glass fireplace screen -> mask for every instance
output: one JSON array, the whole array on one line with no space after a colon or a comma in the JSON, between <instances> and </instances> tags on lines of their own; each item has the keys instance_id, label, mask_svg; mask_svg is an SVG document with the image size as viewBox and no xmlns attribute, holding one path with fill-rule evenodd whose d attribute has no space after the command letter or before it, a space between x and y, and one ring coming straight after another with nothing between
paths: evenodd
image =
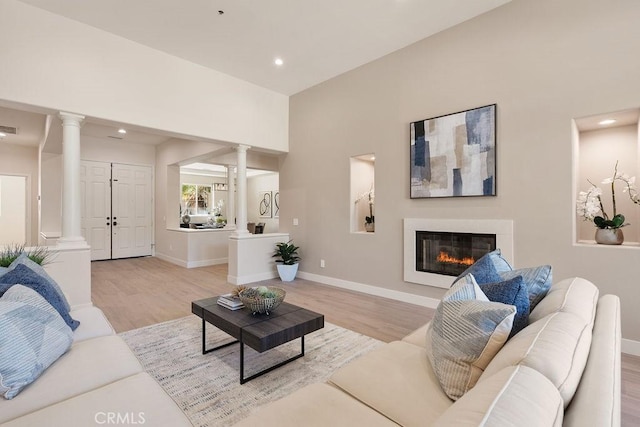
<instances>
[{"instance_id":1,"label":"glass fireplace screen","mask_svg":"<svg viewBox=\"0 0 640 427\"><path fill-rule=\"evenodd\" d=\"M416 231L416 270L419 271L453 276L457 276L485 254L496 249L496 234L459 233L453 232Z\"/></svg>"}]
</instances>

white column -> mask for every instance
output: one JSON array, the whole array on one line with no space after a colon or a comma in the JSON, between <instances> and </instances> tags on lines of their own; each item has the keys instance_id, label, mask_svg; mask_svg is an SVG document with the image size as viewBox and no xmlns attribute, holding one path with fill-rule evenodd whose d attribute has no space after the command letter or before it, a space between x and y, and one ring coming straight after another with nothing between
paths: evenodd
<instances>
[{"instance_id":1,"label":"white column","mask_svg":"<svg viewBox=\"0 0 640 427\"><path fill-rule=\"evenodd\" d=\"M226 165L227 173L227 207L226 211L227 219L227 226L224 228L235 228L236 224L235 220L236 216L235 205L236 207L235 198L235 176L234 165Z\"/></svg>"},{"instance_id":2,"label":"white column","mask_svg":"<svg viewBox=\"0 0 640 427\"><path fill-rule=\"evenodd\" d=\"M237 196L236 217L237 219L235 236L245 236L249 235L247 227L247 186L246 163L247 150L251 147L244 145L240 145L236 148L237 152Z\"/></svg>"},{"instance_id":3,"label":"white column","mask_svg":"<svg viewBox=\"0 0 640 427\"><path fill-rule=\"evenodd\" d=\"M73 247L86 247L87 245L85 240L81 233L80 154L80 126L85 116L64 112L60 112L59 116L62 121L63 131L63 179L62 202L62 232L61 237L58 242L58 246Z\"/></svg>"}]
</instances>

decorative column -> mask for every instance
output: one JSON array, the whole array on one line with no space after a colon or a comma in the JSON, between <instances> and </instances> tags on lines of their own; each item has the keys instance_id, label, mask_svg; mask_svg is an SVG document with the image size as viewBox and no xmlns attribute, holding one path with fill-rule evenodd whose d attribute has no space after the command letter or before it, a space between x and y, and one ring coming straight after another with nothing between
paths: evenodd
<instances>
[{"instance_id":1,"label":"decorative column","mask_svg":"<svg viewBox=\"0 0 640 427\"><path fill-rule=\"evenodd\" d=\"M246 160L247 150L251 147L244 145L240 145L236 148L237 152L237 187L236 226L235 236L241 237L249 234L247 227L247 185Z\"/></svg>"},{"instance_id":2,"label":"decorative column","mask_svg":"<svg viewBox=\"0 0 640 427\"><path fill-rule=\"evenodd\" d=\"M227 210L226 208L227 223L226 228L235 228L236 224L235 217L236 219L235 186L235 173L233 165L226 165L227 173Z\"/></svg>"},{"instance_id":3,"label":"decorative column","mask_svg":"<svg viewBox=\"0 0 640 427\"><path fill-rule=\"evenodd\" d=\"M73 247L86 247L87 243L81 233L81 198L80 175L80 126L85 116L64 112L60 112L59 116L62 121L63 131L63 178L62 201L62 232L61 237L58 242L58 246Z\"/></svg>"}]
</instances>

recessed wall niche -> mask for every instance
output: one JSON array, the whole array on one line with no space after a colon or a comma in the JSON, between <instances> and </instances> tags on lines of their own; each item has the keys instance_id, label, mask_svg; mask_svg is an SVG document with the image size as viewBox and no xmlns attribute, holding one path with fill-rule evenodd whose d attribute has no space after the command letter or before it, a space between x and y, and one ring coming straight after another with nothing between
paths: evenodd
<instances>
[{"instance_id":1,"label":"recessed wall niche","mask_svg":"<svg viewBox=\"0 0 640 427\"><path fill-rule=\"evenodd\" d=\"M624 173L631 177L635 176L639 180L636 186L640 186L640 127L639 123L640 108L597 115L575 119L573 129L574 151L574 176L575 180L573 214L576 222L575 231L575 242L593 244L596 228L592 221L586 221L575 212L578 193L589 189L592 183L601 189L603 206L609 217L613 216L611 185L601 183L607 178L613 177L616 162L618 173ZM640 240L640 206L632 203L627 193L623 191L625 184L617 180L615 187L617 213L622 213L630 225L623 227L625 245L637 245Z\"/></svg>"},{"instance_id":2,"label":"recessed wall niche","mask_svg":"<svg viewBox=\"0 0 640 427\"><path fill-rule=\"evenodd\" d=\"M353 233L370 233L375 232L375 155L372 153L361 155L350 157L350 231Z\"/></svg>"}]
</instances>

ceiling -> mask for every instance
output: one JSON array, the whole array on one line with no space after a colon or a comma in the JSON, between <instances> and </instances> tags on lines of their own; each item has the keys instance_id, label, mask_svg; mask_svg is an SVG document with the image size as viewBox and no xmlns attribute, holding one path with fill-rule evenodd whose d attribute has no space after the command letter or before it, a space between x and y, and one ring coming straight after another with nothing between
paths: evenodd
<instances>
[{"instance_id":1,"label":"ceiling","mask_svg":"<svg viewBox=\"0 0 640 427\"><path fill-rule=\"evenodd\" d=\"M376 59L509 2L509 0L233 0L92 0L20 0L26 3L153 48L275 91L287 95L293 94ZM285 61L280 68L273 63L276 56Z\"/></svg>"},{"instance_id":2,"label":"ceiling","mask_svg":"<svg viewBox=\"0 0 640 427\"><path fill-rule=\"evenodd\" d=\"M291 95L509 2L505 0L272 0L192 0L188 2L173 0L21 0L22 2L83 23L133 41L286 95ZM0 124L18 128L18 134L5 136L2 142L21 145L37 146L45 135L46 115L6 108L0 105ZM121 124L95 120L89 117L83 123L81 135L147 144L159 144L169 139L168 135L144 129L130 130L124 136L116 132ZM274 64L276 56L284 61L282 67Z\"/></svg>"}]
</instances>

